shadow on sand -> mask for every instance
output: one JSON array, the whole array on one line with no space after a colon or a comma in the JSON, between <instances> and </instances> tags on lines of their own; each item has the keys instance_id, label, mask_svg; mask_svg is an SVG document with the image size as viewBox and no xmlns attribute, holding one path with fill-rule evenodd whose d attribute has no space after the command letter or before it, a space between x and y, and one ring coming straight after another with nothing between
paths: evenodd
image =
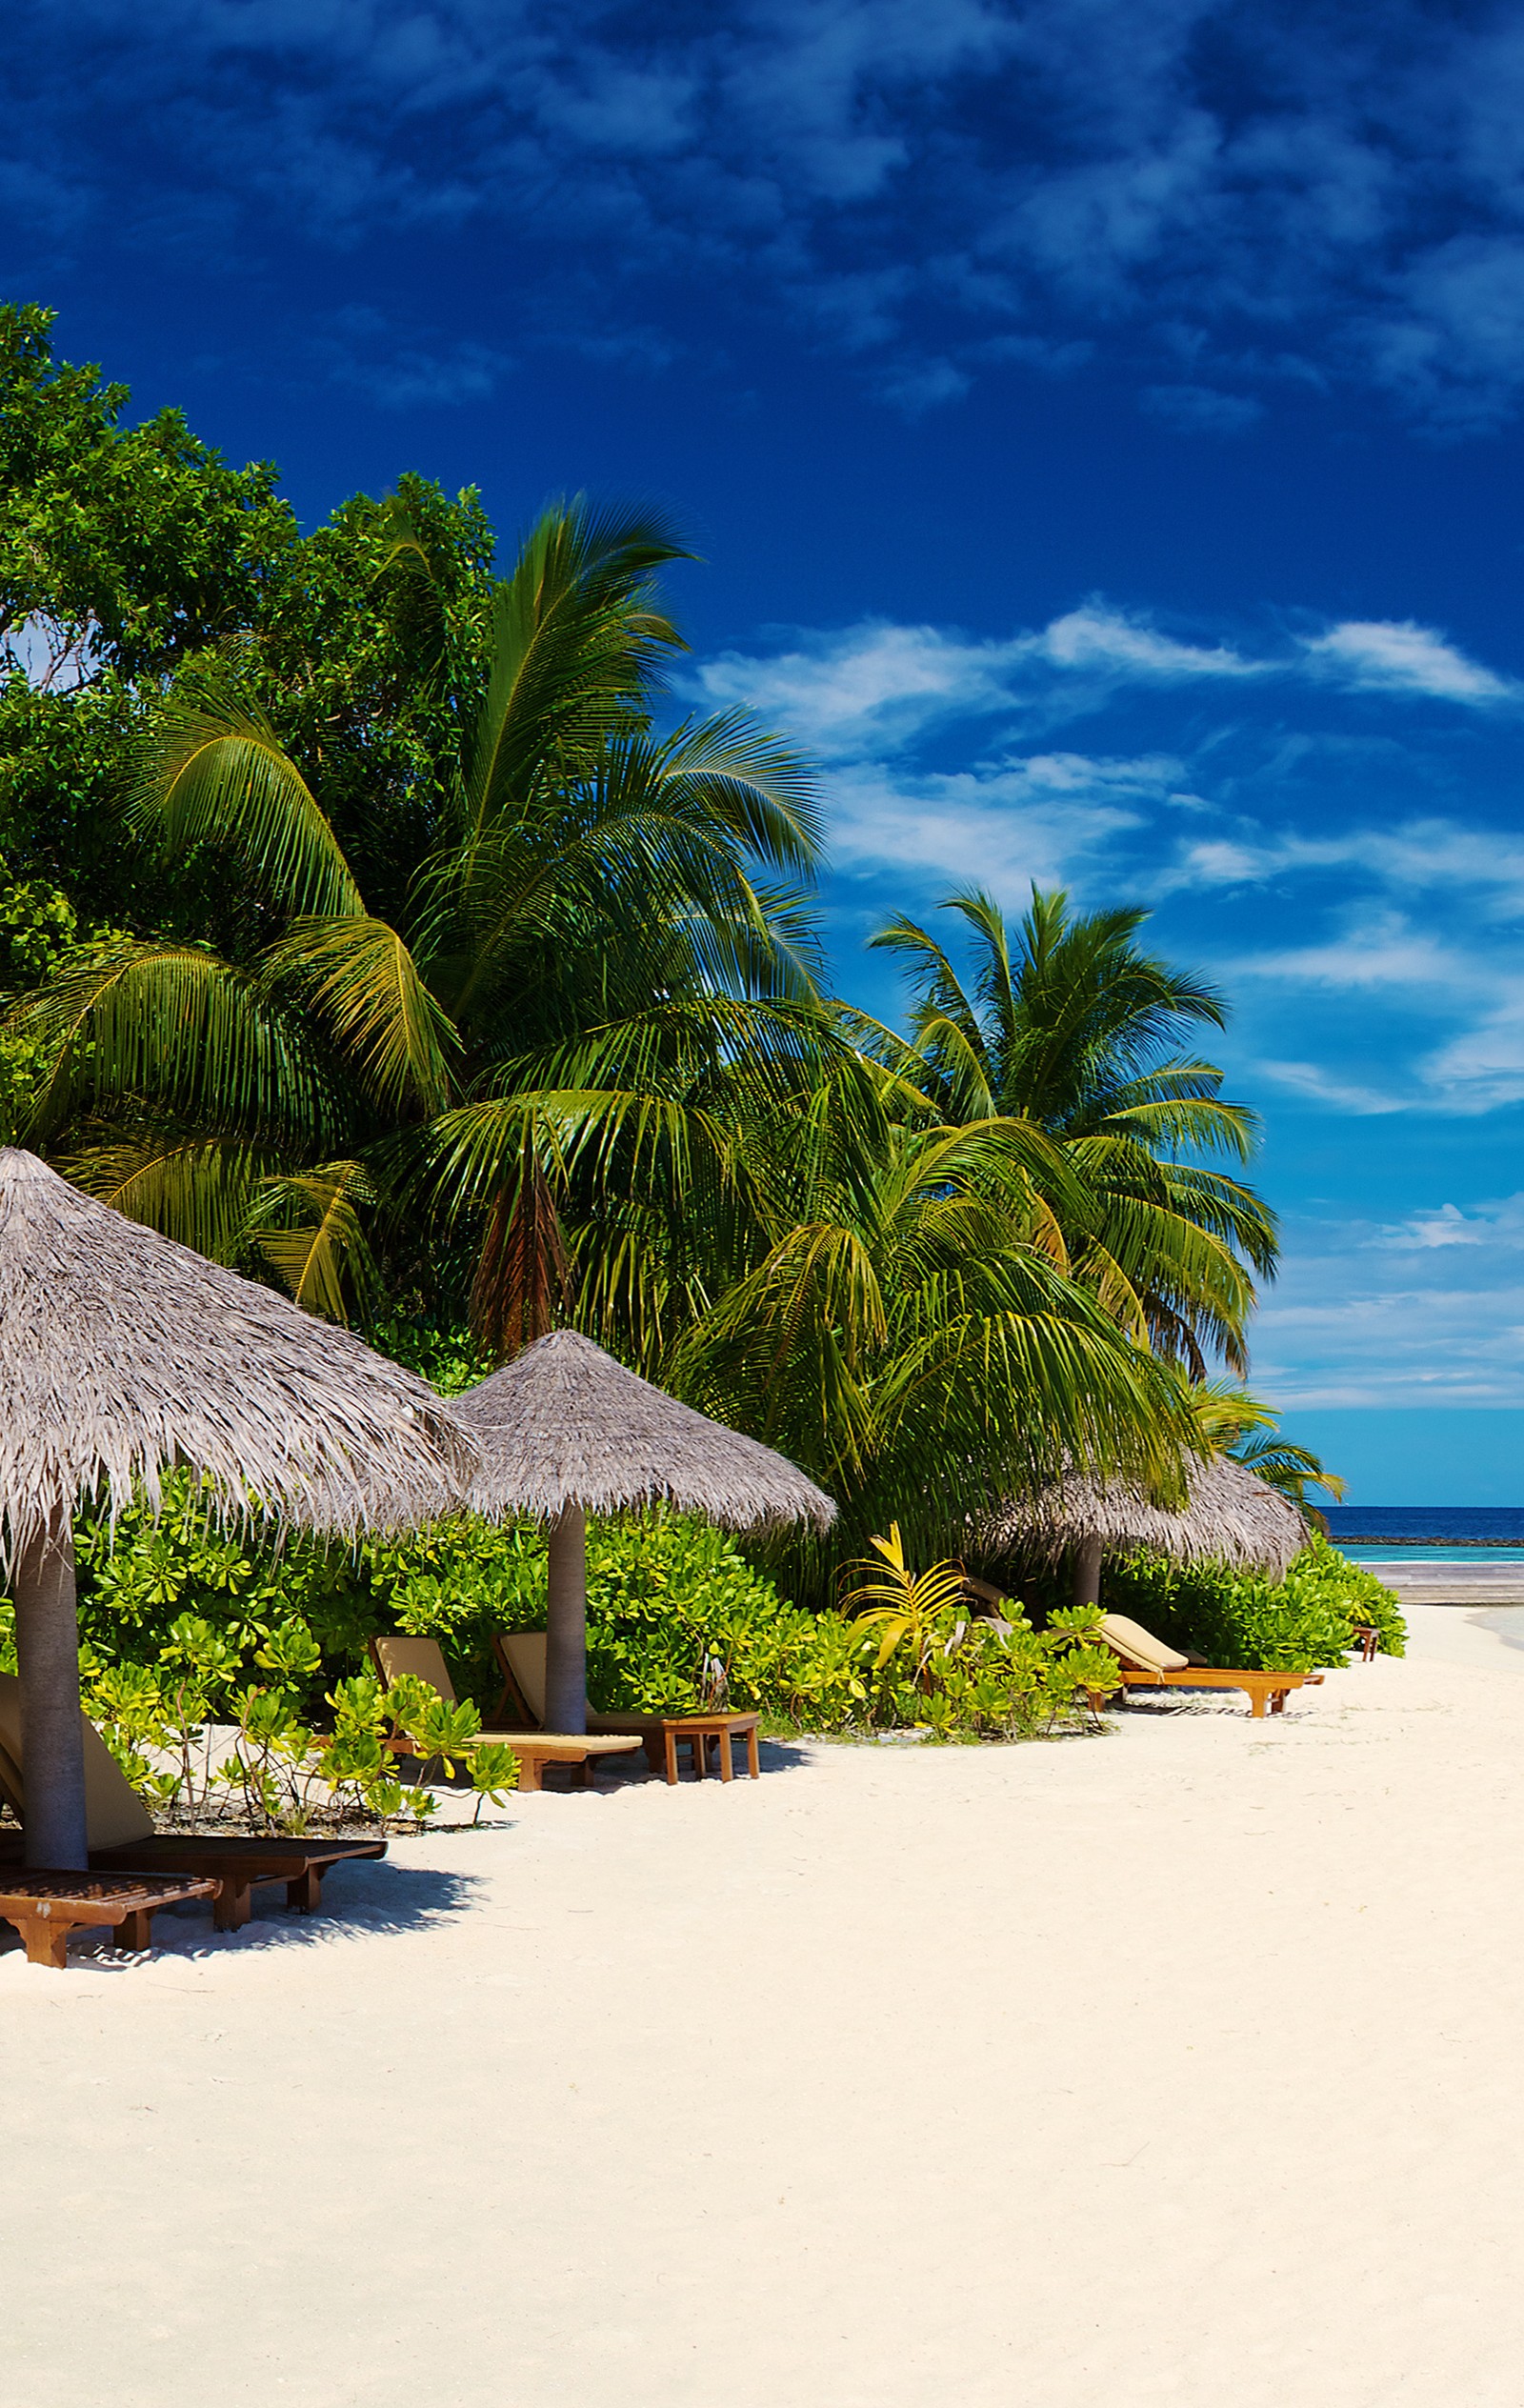
<instances>
[{"instance_id":1,"label":"shadow on sand","mask_svg":"<svg viewBox=\"0 0 1524 2408\"><path fill-rule=\"evenodd\" d=\"M313 1915L287 1909L278 1884L254 1892L254 1916L237 1933L218 1933L211 1926L210 1900L161 1909L154 1916L152 1956L192 1962L251 1950L328 1946L354 1933L398 1935L435 1928L468 1912L487 1884L478 1876L412 1866L392 1857L336 1866L324 1881L323 1906ZM149 1959L112 1947L109 1931L85 1929L70 1944L70 1962L103 1974L129 1971ZM22 1953L22 1939L10 1925L0 1921L0 1958Z\"/></svg>"},{"instance_id":2,"label":"shadow on sand","mask_svg":"<svg viewBox=\"0 0 1524 2408\"><path fill-rule=\"evenodd\" d=\"M626 1756L603 1757L585 1794L612 1796L633 1789L668 1787L664 1773L651 1771L641 1751L636 1751ZM808 1760L803 1743L792 1740L761 1737L757 1746L761 1777L802 1768ZM544 1792L564 1792L572 1786L567 1768L547 1767L544 1781ZM695 1784L686 1742L679 1754L679 1788L688 1789ZM748 1779L744 1744L734 1751L733 1778L739 1783ZM712 1758L705 1785L716 1785L720 1781Z\"/></svg>"}]
</instances>

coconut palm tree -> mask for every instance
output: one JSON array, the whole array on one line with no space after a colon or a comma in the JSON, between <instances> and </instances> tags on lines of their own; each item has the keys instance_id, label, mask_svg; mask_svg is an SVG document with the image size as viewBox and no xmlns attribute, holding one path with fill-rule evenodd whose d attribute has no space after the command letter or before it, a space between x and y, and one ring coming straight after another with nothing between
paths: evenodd
<instances>
[{"instance_id":1,"label":"coconut palm tree","mask_svg":"<svg viewBox=\"0 0 1524 2408\"><path fill-rule=\"evenodd\" d=\"M1317 1455L1281 1437L1275 1412L1240 1387L1209 1380L1193 1386L1188 1402L1204 1442L1212 1451L1224 1453L1315 1519L1317 1510L1308 1492L1317 1488L1335 1503L1345 1495L1345 1481L1325 1468Z\"/></svg>"},{"instance_id":2,"label":"coconut palm tree","mask_svg":"<svg viewBox=\"0 0 1524 2408\"><path fill-rule=\"evenodd\" d=\"M791 1567L796 1587L827 1594L833 1568L895 1517L917 1555L949 1554L997 1497L1042 1483L1072 1462L1148 1479L1178 1478L1182 1453L1201 1446L1181 1382L1054 1260L1032 1199L1039 1187L1079 1209L1063 1154L1031 1121L1001 1117L954 1129L895 1120L893 1082L879 1088L876 1130L854 1073L843 1067L819 1078L813 1110L752 1124L743 1150L760 1169L750 1202L765 1246L672 1348L668 1379L689 1400L778 1447L830 1490L841 1507L830 1555L807 1543Z\"/></svg>"},{"instance_id":3,"label":"coconut palm tree","mask_svg":"<svg viewBox=\"0 0 1524 2408\"><path fill-rule=\"evenodd\" d=\"M122 943L32 996L19 1014L55 1059L37 1129L84 1186L215 1258L268 1267L301 1303L339 1315L364 1298L376 1242L406 1257L409 1214L440 1198L474 1254L473 1305L481 1334L499 1350L556 1317L568 1277L559 1188L590 1199L618 1171L641 1094L588 1084L588 1070L616 1054L636 1072L663 1015L681 1029L689 1058L798 1047L800 1031L817 1021L809 927L796 897L759 884L761 875L808 883L818 853L818 813L808 773L788 748L734 712L656 735L650 712L679 637L656 605L653 572L683 547L650 512L598 513L576 502L546 511L493 596L479 701L458 761L434 764L441 805L403 917L372 914L315 787L283 748L235 662L204 661L184 676L162 711L132 808L137 827L169 857L213 854L248 893L254 941L235 959L196 945ZM430 584L421 545L398 511L385 568L427 647Z\"/></svg>"},{"instance_id":4,"label":"coconut palm tree","mask_svg":"<svg viewBox=\"0 0 1524 2408\"><path fill-rule=\"evenodd\" d=\"M874 1049L906 1078L920 1082L931 1107L949 1124L980 1123L998 1114L1031 1119L1059 1146L1083 1200L1057 1213L1071 1268L1155 1347L1202 1375L1212 1352L1241 1373L1255 1274L1271 1275L1277 1256L1274 1216L1251 1189L1201 1157L1252 1158L1258 1134L1253 1114L1221 1096L1222 1074L1211 1061L1176 1050L1193 1026L1222 1027L1226 1009L1217 990L1145 952L1134 940L1148 914L1133 908L1075 915L1063 893L1033 890L1031 909L1013 932L992 895L971 888L946 898L972 941L973 972L961 973L945 949L919 924L901 917L871 940L905 962L914 999L909 1046L879 1033Z\"/></svg>"}]
</instances>

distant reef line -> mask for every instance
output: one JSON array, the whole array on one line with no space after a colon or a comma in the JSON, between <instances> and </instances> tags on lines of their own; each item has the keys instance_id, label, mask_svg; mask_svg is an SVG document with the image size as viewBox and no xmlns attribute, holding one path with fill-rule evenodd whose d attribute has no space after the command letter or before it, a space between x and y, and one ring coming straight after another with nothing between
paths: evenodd
<instances>
[{"instance_id":1,"label":"distant reef line","mask_svg":"<svg viewBox=\"0 0 1524 2408\"><path fill-rule=\"evenodd\" d=\"M1502 1546L1524 1548L1524 1534L1512 1537L1501 1536L1489 1538L1458 1537L1437 1533L1425 1536L1393 1537L1386 1534L1340 1533L1331 1535L1330 1543L1338 1549L1351 1545L1379 1546L1394 1550L1441 1544L1446 1547L1493 1550Z\"/></svg>"}]
</instances>

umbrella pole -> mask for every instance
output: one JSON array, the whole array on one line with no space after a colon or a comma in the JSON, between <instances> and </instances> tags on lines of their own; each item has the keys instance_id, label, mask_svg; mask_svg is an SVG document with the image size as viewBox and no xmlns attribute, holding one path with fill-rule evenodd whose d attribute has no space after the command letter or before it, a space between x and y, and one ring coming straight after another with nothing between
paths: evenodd
<instances>
[{"instance_id":1,"label":"umbrella pole","mask_svg":"<svg viewBox=\"0 0 1524 2408\"><path fill-rule=\"evenodd\" d=\"M1099 1603L1103 1544L1099 1535L1081 1537L1074 1551L1073 1601L1076 1607L1093 1607Z\"/></svg>"},{"instance_id":2,"label":"umbrella pole","mask_svg":"<svg viewBox=\"0 0 1524 2408\"><path fill-rule=\"evenodd\" d=\"M74 1561L70 1517L66 1510L30 1540L18 1559L13 1581L25 1787L25 1859L27 1866L83 1872L89 1867Z\"/></svg>"},{"instance_id":3,"label":"umbrella pole","mask_svg":"<svg viewBox=\"0 0 1524 2408\"><path fill-rule=\"evenodd\" d=\"M546 1681L546 1725L551 1731L580 1735L586 1732L586 1522L581 1506L567 1506L550 1530L548 1543L548 1595Z\"/></svg>"}]
</instances>

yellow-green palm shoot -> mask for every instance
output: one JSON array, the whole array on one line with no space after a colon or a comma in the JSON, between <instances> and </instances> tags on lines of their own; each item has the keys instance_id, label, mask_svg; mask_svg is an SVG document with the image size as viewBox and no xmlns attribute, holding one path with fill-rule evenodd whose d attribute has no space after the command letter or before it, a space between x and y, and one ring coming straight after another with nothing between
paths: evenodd
<instances>
[{"instance_id":1,"label":"yellow-green palm shoot","mask_svg":"<svg viewBox=\"0 0 1524 2408\"><path fill-rule=\"evenodd\" d=\"M944 1632L946 1619L958 1601L965 1576L963 1565L954 1559L940 1560L916 1576L907 1567L898 1522L892 1521L888 1538L875 1535L869 1540L882 1561L865 1557L857 1568L873 1575L851 1591L844 1602L848 1611L857 1607L856 1621L877 1631L879 1642L875 1667L880 1672L902 1646L909 1647L917 1678L924 1679L929 1660Z\"/></svg>"}]
</instances>

